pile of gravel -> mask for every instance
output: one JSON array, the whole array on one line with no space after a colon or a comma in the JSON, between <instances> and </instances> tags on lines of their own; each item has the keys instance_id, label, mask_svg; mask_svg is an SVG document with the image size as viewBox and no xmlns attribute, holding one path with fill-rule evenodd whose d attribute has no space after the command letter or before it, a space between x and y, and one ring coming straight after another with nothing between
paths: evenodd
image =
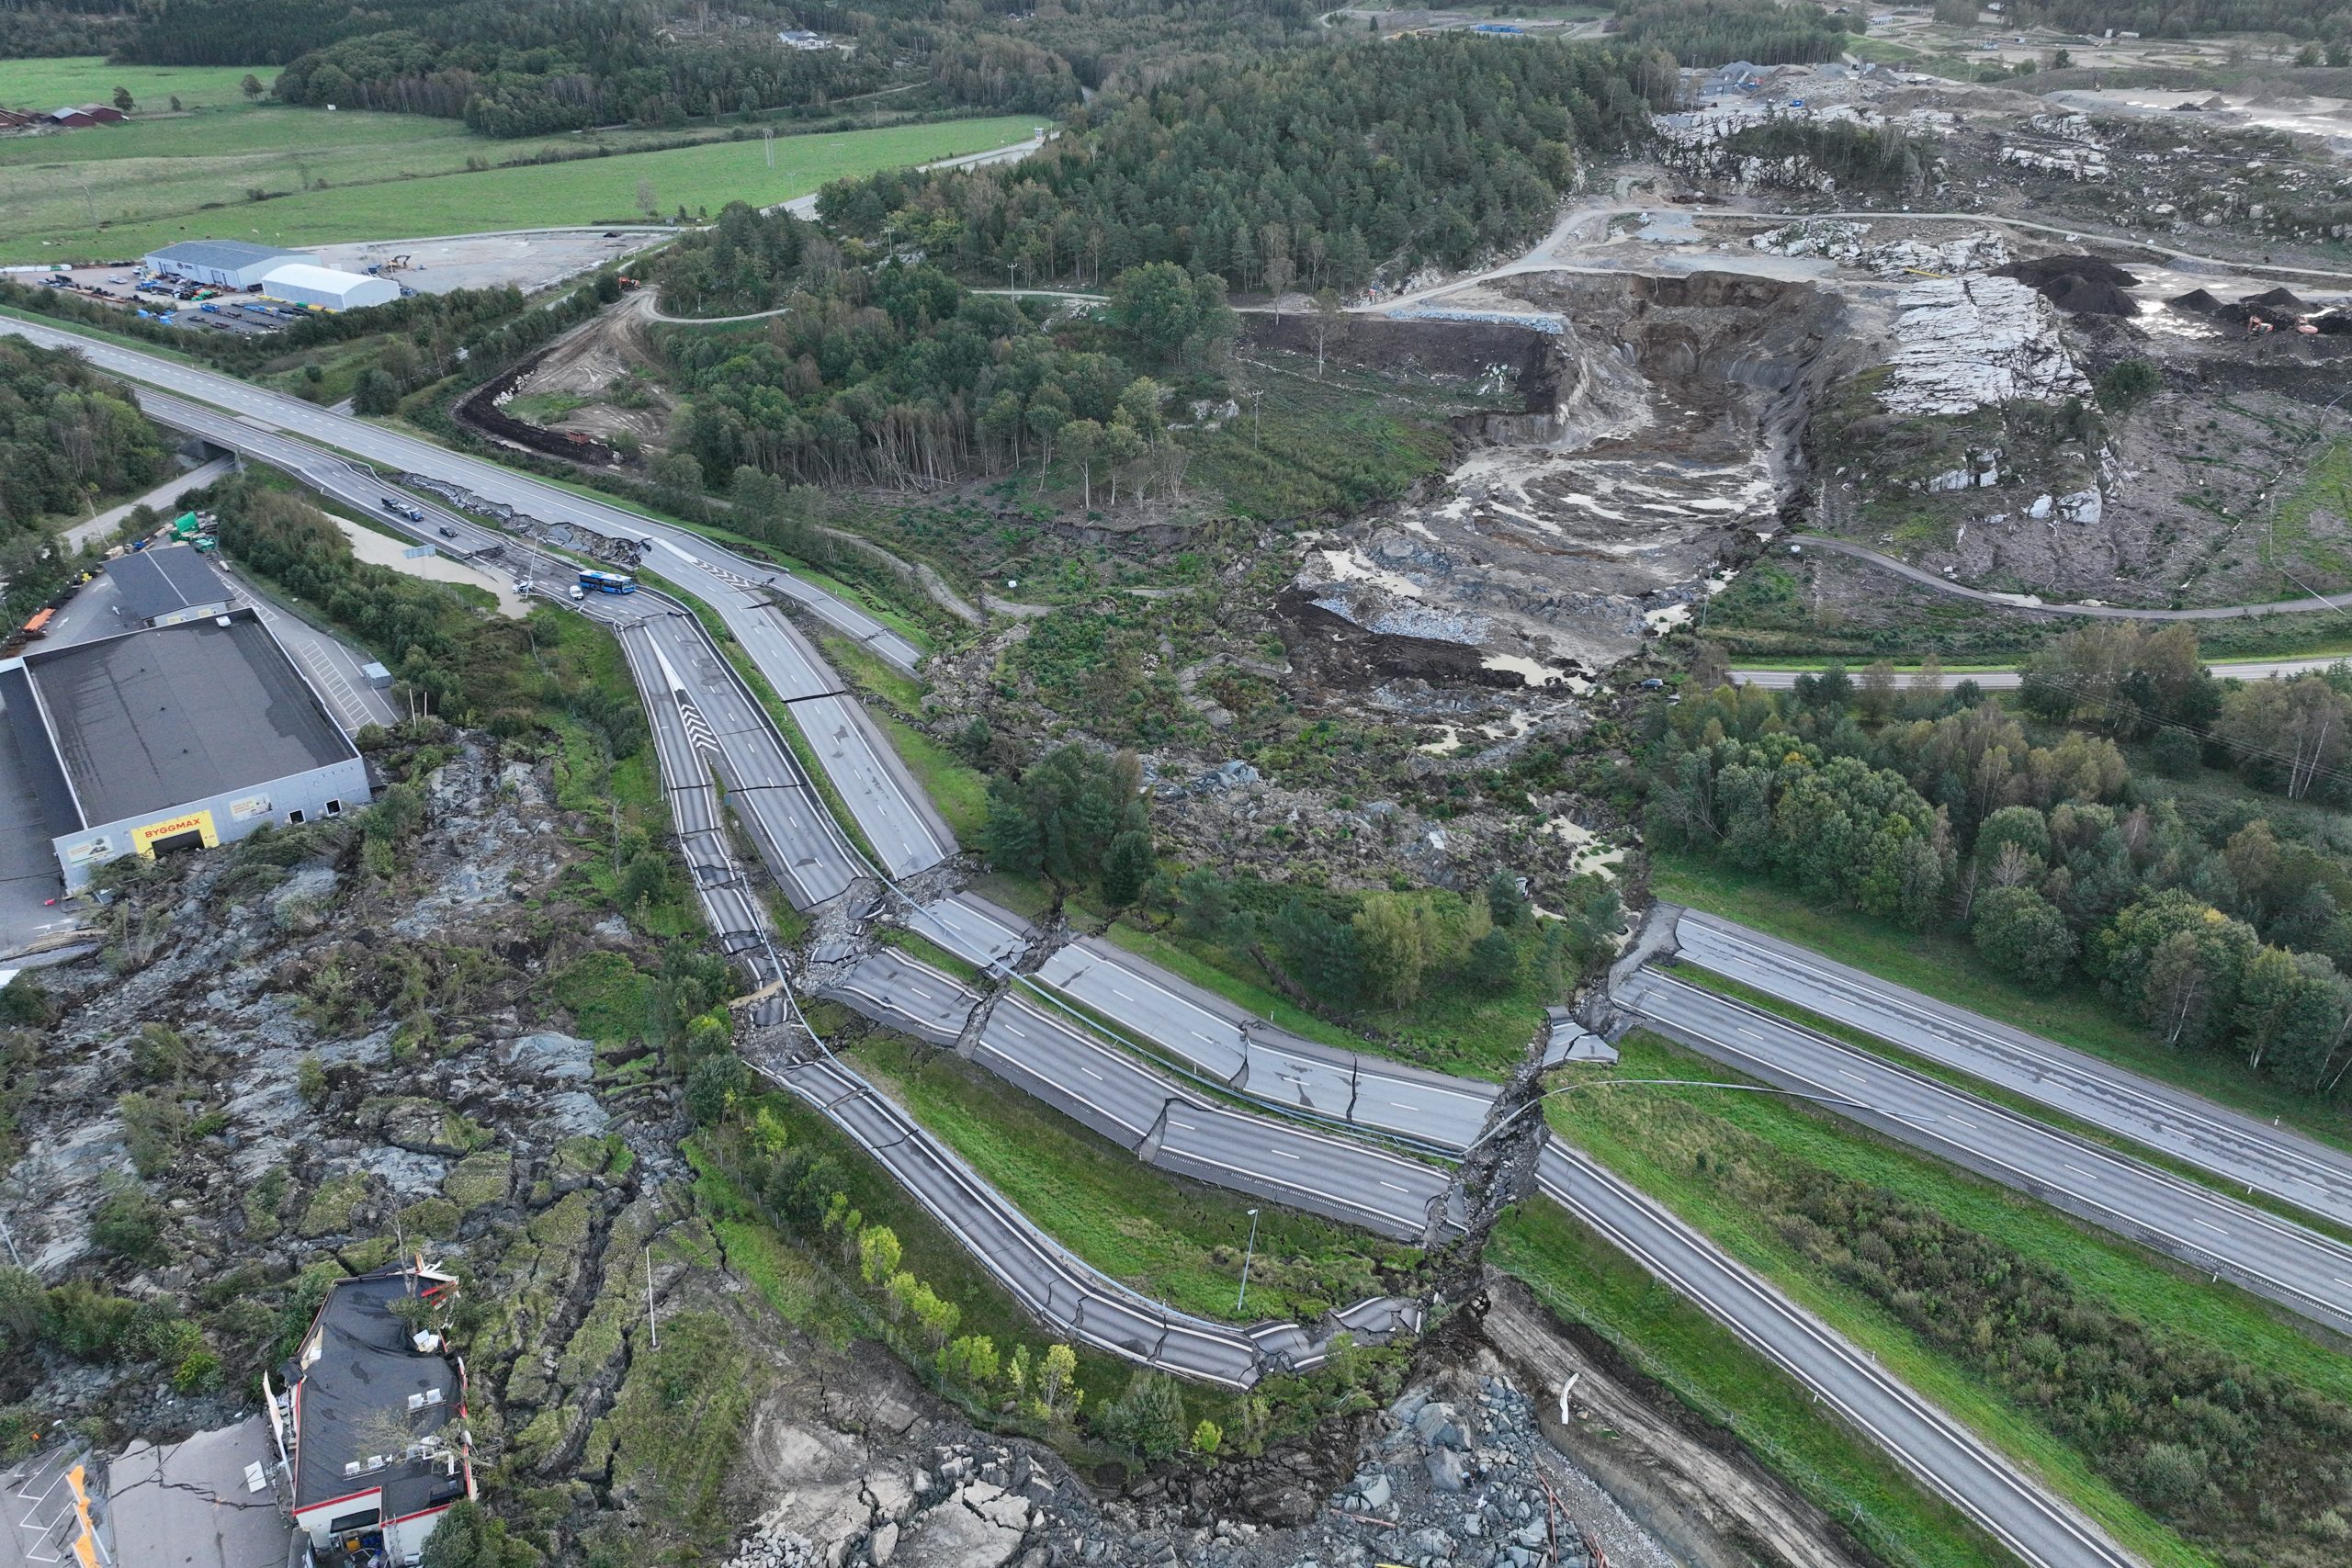
<instances>
[{"instance_id":1,"label":"pile of gravel","mask_svg":"<svg viewBox=\"0 0 2352 1568\"><path fill-rule=\"evenodd\" d=\"M2130 317L2138 314L2138 305L2126 291L2140 280L2115 262L2084 253L2014 262L1995 270L1995 275L2013 277L2040 292L2056 307L2072 313Z\"/></svg>"},{"instance_id":2,"label":"pile of gravel","mask_svg":"<svg viewBox=\"0 0 2352 1568\"><path fill-rule=\"evenodd\" d=\"M2165 302L2177 310L2199 314L2211 315L2224 309L2224 302L2202 288L2199 288L2182 295L2171 298Z\"/></svg>"}]
</instances>

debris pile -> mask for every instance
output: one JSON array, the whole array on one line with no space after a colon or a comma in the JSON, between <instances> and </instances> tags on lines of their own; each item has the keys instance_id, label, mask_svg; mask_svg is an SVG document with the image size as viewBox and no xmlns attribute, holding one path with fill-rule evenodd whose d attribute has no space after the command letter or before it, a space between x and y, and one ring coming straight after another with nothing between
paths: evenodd
<instances>
[{"instance_id":1,"label":"debris pile","mask_svg":"<svg viewBox=\"0 0 2352 1568\"><path fill-rule=\"evenodd\" d=\"M2108 259L2086 254L2014 262L1995 270L1996 276L2015 278L2036 289L2059 309L2074 313L2134 317L2140 312L2137 302L2125 291L2140 283L2136 276Z\"/></svg>"}]
</instances>

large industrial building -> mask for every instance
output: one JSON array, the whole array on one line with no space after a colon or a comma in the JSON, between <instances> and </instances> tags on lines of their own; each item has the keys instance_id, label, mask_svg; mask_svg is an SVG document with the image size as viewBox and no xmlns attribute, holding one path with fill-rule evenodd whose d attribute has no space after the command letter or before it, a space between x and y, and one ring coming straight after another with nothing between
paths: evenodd
<instances>
[{"instance_id":1,"label":"large industrial building","mask_svg":"<svg viewBox=\"0 0 2352 1568\"><path fill-rule=\"evenodd\" d=\"M142 265L149 272L171 274L209 286L243 289L261 284L269 273L290 263L312 263L315 259L308 254L240 241L188 241L164 247L142 257Z\"/></svg>"},{"instance_id":2,"label":"large industrial building","mask_svg":"<svg viewBox=\"0 0 2352 1568\"><path fill-rule=\"evenodd\" d=\"M269 823L298 824L363 807L370 798L365 764L326 705L261 620L247 608L0 660L0 694L68 891L80 890L97 865L130 852L142 855L232 842Z\"/></svg>"},{"instance_id":3,"label":"large industrial building","mask_svg":"<svg viewBox=\"0 0 2352 1568\"><path fill-rule=\"evenodd\" d=\"M107 565L106 576L115 588L124 621L137 626L156 627L222 614L231 607L233 596L226 580L196 549L183 545L149 549L119 558Z\"/></svg>"},{"instance_id":4,"label":"large industrial building","mask_svg":"<svg viewBox=\"0 0 2352 1568\"><path fill-rule=\"evenodd\" d=\"M298 262L278 265L260 279L264 295L295 304L314 305L332 310L356 309L391 302L400 298L400 286L380 276L346 272Z\"/></svg>"}]
</instances>

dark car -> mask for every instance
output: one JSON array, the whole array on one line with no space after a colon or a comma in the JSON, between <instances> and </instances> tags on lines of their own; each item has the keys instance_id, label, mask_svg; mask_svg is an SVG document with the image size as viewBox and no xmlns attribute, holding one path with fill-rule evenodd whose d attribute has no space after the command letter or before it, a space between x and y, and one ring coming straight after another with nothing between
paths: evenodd
<instances>
[{"instance_id":1,"label":"dark car","mask_svg":"<svg viewBox=\"0 0 2352 1568\"><path fill-rule=\"evenodd\" d=\"M404 510L401 504L392 498L385 497L380 502L381 507L396 515L403 514Z\"/></svg>"},{"instance_id":2,"label":"dark car","mask_svg":"<svg viewBox=\"0 0 2352 1568\"><path fill-rule=\"evenodd\" d=\"M438 531L441 536L450 539L455 539L458 536L458 530L453 526L445 524L439 527Z\"/></svg>"}]
</instances>

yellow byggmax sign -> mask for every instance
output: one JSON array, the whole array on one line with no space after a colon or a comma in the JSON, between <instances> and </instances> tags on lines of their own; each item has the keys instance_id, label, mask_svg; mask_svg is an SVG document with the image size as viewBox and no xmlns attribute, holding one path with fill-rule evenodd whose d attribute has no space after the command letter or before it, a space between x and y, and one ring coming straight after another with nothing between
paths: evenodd
<instances>
[{"instance_id":1,"label":"yellow byggmax sign","mask_svg":"<svg viewBox=\"0 0 2352 1568\"><path fill-rule=\"evenodd\" d=\"M202 810L135 828L130 832L133 849L140 854L153 858L154 843L194 830L200 833L202 845L207 848L217 847L219 840L212 815L209 810Z\"/></svg>"}]
</instances>

